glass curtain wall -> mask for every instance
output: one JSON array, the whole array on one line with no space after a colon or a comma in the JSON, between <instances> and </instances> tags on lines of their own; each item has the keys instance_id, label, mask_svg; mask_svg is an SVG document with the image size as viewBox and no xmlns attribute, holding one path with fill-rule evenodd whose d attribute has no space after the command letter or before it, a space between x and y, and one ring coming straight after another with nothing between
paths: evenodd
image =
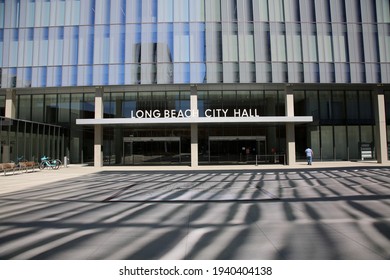
<instances>
[{"instance_id":1,"label":"glass curtain wall","mask_svg":"<svg viewBox=\"0 0 390 280\"><path fill-rule=\"evenodd\" d=\"M194 83L341 83L390 83L390 16L388 0L363 1L261 0L103 0L68 1L58 0L31 0L9 1L1 0L0 5L0 51L1 87L46 87L108 85Z\"/></svg>"},{"instance_id":2,"label":"glass curtain wall","mask_svg":"<svg viewBox=\"0 0 390 280\"><path fill-rule=\"evenodd\" d=\"M168 164L173 163L177 164L190 162L190 130L188 126L158 126L110 127L105 127L103 135L104 147L103 153L105 165L120 164ZM164 117L164 111L184 111L190 108L190 92L186 91L150 91L126 92L106 92L104 96L104 118L129 118ZM131 141L125 138L134 137ZM157 110L160 114L158 115L154 114Z\"/></svg>"},{"instance_id":3,"label":"glass curtain wall","mask_svg":"<svg viewBox=\"0 0 390 280\"><path fill-rule=\"evenodd\" d=\"M257 158L259 162L267 163L284 162L276 155L283 155L285 152L285 126L271 124L267 125L253 124L249 125L241 124L209 124L209 125L199 125L199 162L204 164L211 163L220 163L229 164L241 162L242 163L255 163ZM231 117L239 115L278 116L284 116L285 112L285 100L284 91L254 90L227 90L221 91L212 90L198 92L198 107L201 114L206 110L210 111L222 109L226 112L226 116Z\"/></svg>"},{"instance_id":4,"label":"glass curtain wall","mask_svg":"<svg viewBox=\"0 0 390 280\"><path fill-rule=\"evenodd\" d=\"M296 126L296 144L297 158L301 160L305 158L304 150L309 146L314 150L315 159L320 160L362 160L361 148L365 146L369 147L372 155L371 159L375 158L374 148L374 130L375 122L373 114L372 92L368 91L354 90L301 90L294 93L295 116L301 116L312 115L314 120L312 124Z\"/></svg>"},{"instance_id":5,"label":"glass curtain wall","mask_svg":"<svg viewBox=\"0 0 390 280\"><path fill-rule=\"evenodd\" d=\"M388 160L390 160L390 91L385 91L385 108L386 112L387 136L387 140L388 156Z\"/></svg>"},{"instance_id":6,"label":"glass curtain wall","mask_svg":"<svg viewBox=\"0 0 390 280\"><path fill-rule=\"evenodd\" d=\"M372 151L372 157L375 157L374 148L374 140L373 93L368 90L351 88L347 89L323 89L319 90L305 89L294 91L295 116L313 116L314 123L296 126L296 150L298 159L304 159L304 150L308 145L315 151L315 160L362 160L361 147L369 147ZM6 138L16 145L12 148L27 157L34 155L24 143L39 143L41 151L52 153L55 146L55 138L40 140L45 134L56 135L50 126L36 126L35 122L43 121L63 126L65 152L73 163L93 162L93 127L75 126L75 120L81 118L94 118L94 110L95 94L91 92L79 93L29 93L17 94L16 118L32 119L33 123L13 125ZM153 157L160 155L159 161L185 162L185 153L189 161L190 133L189 127L163 125L158 127L132 127L104 128L104 154L109 164L122 164L125 157L125 163L128 156L145 155L149 150L153 150ZM230 153L229 159L239 159L237 149L247 145L255 146L256 151L266 155L275 152L285 153L285 127L272 125L236 125L221 124L199 126L199 150L204 152L200 162L209 162L211 155L219 156ZM237 114L267 116L285 116L285 98L284 91L279 89L237 90L198 90L198 105L200 116L205 117L204 112L208 109L212 111L218 109L226 110L228 116L233 116ZM190 109L190 91L152 91L113 91L104 93L104 118L115 118L144 117L155 111L172 110L176 111ZM124 137L179 137L180 141L146 143L136 142L132 148L123 142ZM237 137L245 137L237 142L226 143L209 142L210 136ZM260 144L246 143L248 136L253 137L261 136L265 140ZM3 105L6 97L2 96ZM128 163L137 161L129 159ZM387 102L389 93L386 93ZM228 150L219 149L224 147Z\"/></svg>"},{"instance_id":7,"label":"glass curtain wall","mask_svg":"<svg viewBox=\"0 0 390 280\"><path fill-rule=\"evenodd\" d=\"M104 164L159 164L163 163L188 164L190 160L190 125L164 125L156 126L104 127ZM235 162L248 159L242 156L242 147L246 146L244 154L246 156L246 148L250 149L251 162L254 162L256 154L267 155L274 153L285 153L285 129L284 125L277 126L273 125L237 125L219 124L217 125L204 125L199 127L200 162L206 163L220 161ZM204 116L205 110L226 110L226 116L244 115L285 116L285 100L284 91L250 90L226 91L204 91L198 92L198 105L200 116ZM153 112L162 112L166 110L179 112L190 109L190 91L152 91L128 92L107 92L104 96L104 118L119 118L123 117L138 118L153 117ZM235 137L239 139L233 141L209 142L209 136ZM164 117L163 114L154 117ZM133 140L126 140L129 136ZM227 158L220 158L225 154Z\"/></svg>"},{"instance_id":8,"label":"glass curtain wall","mask_svg":"<svg viewBox=\"0 0 390 280\"><path fill-rule=\"evenodd\" d=\"M36 122L43 122L60 126L65 137L63 143L65 148L64 152L68 156L71 163L93 162L93 128L77 126L75 123L77 118L94 118L95 97L95 93L29 93L17 94L16 105L16 118ZM28 125L27 130L31 129L41 135L57 133L49 125L37 128L33 125ZM57 145L57 139L54 137L49 140L45 139L42 143L42 149L48 149L46 154L53 153L53 147ZM18 131L23 130L22 126ZM39 138L34 136L34 140Z\"/></svg>"},{"instance_id":9,"label":"glass curtain wall","mask_svg":"<svg viewBox=\"0 0 390 280\"><path fill-rule=\"evenodd\" d=\"M12 161L16 162L22 159L30 161L40 161L40 158L45 155L49 157L62 159L64 155L64 131L61 127L52 125L15 119L11 119L0 117L0 133L1 153L0 162L8 162Z\"/></svg>"},{"instance_id":10,"label":"glass curtain wall","mask_svg":"<svg viewBox=\"0 0 390 280\"><path fill-rule=\"evenodd\" d=\"M0 95L0 116L5 116L5 97L4 95Z\"/></svg>"}]
</instances>

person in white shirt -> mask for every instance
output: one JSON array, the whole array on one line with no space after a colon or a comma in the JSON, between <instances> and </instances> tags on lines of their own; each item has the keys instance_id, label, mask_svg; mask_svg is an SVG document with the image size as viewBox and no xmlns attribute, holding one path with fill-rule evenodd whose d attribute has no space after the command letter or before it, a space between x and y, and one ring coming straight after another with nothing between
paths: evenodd
<instances>
[{"instance_id":1,"label":"person in white shirt","mask_svg":"<svg viewBox=\"0 0 390 280\"><path fill-rule=\"evenodd\" d=\"M312 149L308 147L305 151L307 160L307 164L310 165L312 165L313 156L314 154Z\"/></svg>"}]
</instances>

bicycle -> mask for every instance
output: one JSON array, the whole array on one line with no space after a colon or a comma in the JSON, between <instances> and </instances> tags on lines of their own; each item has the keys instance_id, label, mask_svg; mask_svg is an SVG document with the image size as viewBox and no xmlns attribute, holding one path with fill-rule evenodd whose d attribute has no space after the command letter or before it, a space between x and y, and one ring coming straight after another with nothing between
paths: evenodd
<instances>
[{"instance_id":1,"label":"bicycle","mask_svg":"<svg viewBox=\"0 0 390 280\"><path fill-rule=\"evenodd\" d=\"M56 170L62 165L62 162L58 159L51 160L49 157L43 156L41 159L41 164L40 162L39 167L41 170L47 167L49 167Z\"/></svg>"}]
</instances>

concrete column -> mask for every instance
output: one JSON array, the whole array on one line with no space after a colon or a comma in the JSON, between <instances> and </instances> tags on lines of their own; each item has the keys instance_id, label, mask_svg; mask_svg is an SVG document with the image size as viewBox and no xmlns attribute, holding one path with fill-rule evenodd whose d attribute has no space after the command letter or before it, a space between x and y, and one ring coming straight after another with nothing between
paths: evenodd
<instances>
[{"instance_id":1,"label":"concrete column","mask_svg":"<svg viewBox=\"0 0 390 280\"><path fill-rule=\"evenodd\" d=\"M386 125L385 99L384 94L382 89L378 87L374 95L374 103L375 119L376 123L375 128L375 145L376 155L378 163L384 163L388 162L388 155Z\"/></svg>"},{"instance_id":2,"label":"concrete column","mask_svg":"<svg viewBox=\"0 0 390 280\"><path fill-rule=\"evenodd\" d=\"M287 150L286 153L287 159L287 163L288 165L292 165L296 163L296 157L295 136L295 124L293 123L287 123L286 126L286 146ZM293 88L290 86L286 86L285 93L286 93L285 108L286 116L294 116L294 103Z\"/></svg>"},{"instance_id":3,"label":"concrete column","mask_svg":"<svg viewBox=\"0 0 390 280\"><path fill-rule=\"evenodd\" d=\"M191 167L197 167L198 165L198 124L191 124ZM190 107L193 113L194 112L198 110L197 101L197 87L195 86L191 86Z\"/></svg>"},{"instance_id":4,"label":"concrete column","mask_svg":"<svg viewBox=\"0 0 390 280\"><path fill-rule=\"evenodd\" d=\"M3 144L0 143L1 147L3 151L2 155L1 162L6 163L10 162L10 145L9 140L10 142L9 132L10 126L10 122L6 120L3 120L2 126L0 129L0 134L1 132L2 134L1 129L3 129L3 136L6 136L2 138L0 137Z\"/></svg>"},{"instance_id":5,"label":"concrete column","mask_svg":"<svg viewBox=\"0 0 390 280\"><path fill-rule=\"evenodd\" d=\"M13 89L7 89L6 92L5 112L5 117L8 118L15 118L16 116L16 91Z\"/></svg>"},{"instance_id":6,"label":"concrete column","mask_svg":"<svg viewBox=\"0 0 390 280\"><path fill-rule=\"evenodd\" d=\"M94 166L97 167L102 167L103 165L103 129L102 125L95 125L94 130Z\"/></svg>"},{"instance_id":7,"label":"concrete column","mask_svg":"<svg viewBox=\"0 0 390 280\"><path fill-rule=\"evenodd\" d=\"M191 124L191 167L197 167L198 165L198 124Z\"/></svg>"},{"instance_id":8,"label":"concrete column","mask_svg":"<svg viewBox=\"0 0 390 280\"><path fill-rule=\"evenodd\" d=\"M115 159L115 163L118 164L122 164L124 163L124 159L122 159L123 155L123 140L122 129L116 128L114 128L114 133ZM122 116L122 99L118 99L114 102L116 102L116 108L115 117L117 118L121 118Z\"/></svg>"},{"instance_id":9,"label":"concrete column","mask_svg":"<svg viewBox=\"0 0 390 280\"><path fill-rule=\"evenodd\" d=\"M16 117L16 91L13 89L8 89L6 90L5 111L5 117L15 119ZM11 151L8 139L7 138L4 145L2 145L3 152L1 161L4 162L10 162L11 158L10 157L10 151Z\"/></svg>"},{"instance_id":10,"label":"concrete column","mask_svg":"<svg viewBox=\"0 0 390 280\"><path fill-rule=\"evenodd\" d=\"M94 166L97 167L102 167L103 165L103 126L101 125L95 125L94 130ZM103 106L103 98L104 90L101 86L96 88L95 97L95 119L99 119L103 118L104 109Z\"/></svg>"}]
</instances>

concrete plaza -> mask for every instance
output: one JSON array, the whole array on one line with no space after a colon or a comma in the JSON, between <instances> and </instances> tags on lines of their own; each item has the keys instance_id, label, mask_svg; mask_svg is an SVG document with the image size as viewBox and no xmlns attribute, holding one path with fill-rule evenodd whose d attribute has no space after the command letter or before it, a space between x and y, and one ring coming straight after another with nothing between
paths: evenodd
<instances>
[{"instance_id":1,"label":"concrete plaza","mask_svg":"<svg viewBox=\"0 0 390 280\"><path fill-rule=\"evenodd\" d=\"M331 162L307 166L301 163L291 166L247 166L242 170L243 166L201 166L195 170L188 167L146 167L111 167L97 168L71 165L57 170L46 170L5 176L0 174L0 259L168 259L173 260L212 259L255 259L278 260L300 259L304 260L321 259L330 260L351 259L390 260L390 166L372 163Z\"/></svg>"}]
</instances>

